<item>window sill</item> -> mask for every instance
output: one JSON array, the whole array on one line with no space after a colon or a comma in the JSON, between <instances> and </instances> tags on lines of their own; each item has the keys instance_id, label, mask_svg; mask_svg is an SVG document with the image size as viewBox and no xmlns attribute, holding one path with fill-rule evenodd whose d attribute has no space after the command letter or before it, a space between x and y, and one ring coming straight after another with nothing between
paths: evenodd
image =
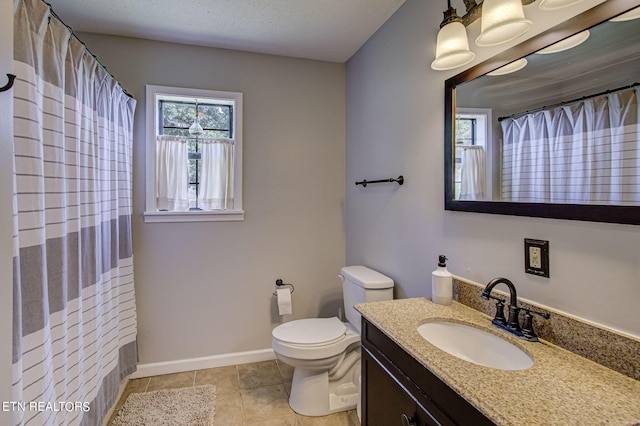
<instances>
[{"instance_id":1,"label":"window sill","mask_svg":"<svg viewBox=\"0 0 640 426\"><path fill-rule=\"evenodd\" d=\"M244 221L244 210L228 210L226 211L198 211L178 212L156 211L149 211L144 213L144 223L166 223L189 222L229 221Z\"/></svg>"}]
</instances>

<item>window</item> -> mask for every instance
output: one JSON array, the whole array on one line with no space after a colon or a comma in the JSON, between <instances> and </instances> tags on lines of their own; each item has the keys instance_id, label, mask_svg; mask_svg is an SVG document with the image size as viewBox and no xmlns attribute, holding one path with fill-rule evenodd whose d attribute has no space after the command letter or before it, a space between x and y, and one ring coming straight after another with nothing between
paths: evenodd
<instances>
[{"instance_id":1,"label":"window","mask_svg":"<svg viewBox=\"0 0 640 426\"><path fill-rule=\"evenodd\" d=\"M461 184L462 162L463 150L470 146L477 146L477 134L478 118L471 116L464 116L459 114L456 116L455 131L455 162L454 187L455 199L459 199Z\"/></svg>"},{"instance_id":2,"label":"window","mask_svg":"<svg viewBox=\"0 0 640 426\"><path fill-rule=\"evenodd\" d=\"M166 87L148 85L147 90L147 120L146 199L145 222L217 221L226 220L243 220L242 199L242 93Z\"/></svg>"},{"instance_id":3,"label":"window","mask_svg":"<svg viewBox=\"0 0 640 426\"><path fill-rule=\"evenodd\" d=\"M454 187L454 199L465 199L461 197L462 181L462 175L464 151L472 147L485 151L486 170L491 170L492 156L492 150L489 144L491 130L489 124L491 121L491 110L479 108L457 108L455 124L455 154ZM481 174L484 178L484 182L480 186L484 188L483 198L487 199L491 199L492 189L492 177L490 173L486 173L484 167L481 167Z\"/></svg>"}]
</instances>

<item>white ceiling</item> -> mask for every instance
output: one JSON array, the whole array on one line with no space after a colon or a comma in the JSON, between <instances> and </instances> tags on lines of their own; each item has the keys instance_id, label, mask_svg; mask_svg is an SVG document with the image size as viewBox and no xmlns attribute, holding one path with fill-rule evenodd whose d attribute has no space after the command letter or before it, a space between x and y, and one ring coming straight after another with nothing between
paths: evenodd
<instances>
[{"instance_id":1,"label":"white ceiling","mask_svg":"<svg viewBox=\"0 0 640 426\"><path fill-rule=\"evenodd\" d=\"M406 0L164 0L48 0L56 14L76 32L91 32L264 53L345 63Z\"/></svg>"}]
</instances>

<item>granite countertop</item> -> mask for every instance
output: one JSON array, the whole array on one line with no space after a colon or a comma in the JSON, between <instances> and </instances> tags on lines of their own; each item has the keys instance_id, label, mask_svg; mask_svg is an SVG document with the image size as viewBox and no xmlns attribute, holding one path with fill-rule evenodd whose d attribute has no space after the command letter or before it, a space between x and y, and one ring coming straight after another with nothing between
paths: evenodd
<instances>
[{"instance_id":1,"label":"granite countertop","mask_svg":"<svg viewBox=\"0 0 640 426\"><path fill-rule=\"evenodd\" d=\"M427 298L415 298L357 304L356 308L369 321L381 330L402 348L495 423L502 426L563 425L640 425L640 382L544 341L536 342L527 342L491 325L491 317L456 302L448 306L434 304ZM535 364L527 370L509 371L493 369L462 360L437 348L421 337L417 330L417 325L439 319L445 319L474 325L497 335L521 348L533 358Z\"/></svg>"}]
</instances>

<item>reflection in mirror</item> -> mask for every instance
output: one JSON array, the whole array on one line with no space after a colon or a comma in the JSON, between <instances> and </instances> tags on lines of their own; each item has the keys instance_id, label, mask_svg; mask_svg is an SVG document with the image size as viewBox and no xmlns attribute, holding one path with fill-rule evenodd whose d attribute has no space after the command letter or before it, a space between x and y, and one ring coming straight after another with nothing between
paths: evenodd
<instances>
[{"instance_id":1,"label":"reflection in mirror","mask_svg":"<svg viewBox=\"0 0 640 426\"><path fill-rule=\"evenodd\" d=\"M469 79L457 76L446 83L451 89L452 116L445 120L451 123L451 134L446 138L454 144L450 157L454 164L447 167L452 176L448 180L446 209L631 223L640 223L640 138L638 98L640 92L640 22L636 20L604 20L599 25L577 28L574 22L570 33L564 32L558 43L541 44L542 48L520 60L512 55L506 65L492 69L484 67L484 75ZM553 207L535 208L540 203L544 206L550 205L597 207L601 218L573 216L571 206L556 215ZM624 206L635 209L636 220L615 219L615 210ZM625 215L634 215L634 211L627 209ZM509 204L519 206L510 212ZM619 15L623 9L606 17Z\"/></svg>"}]
</instances>

